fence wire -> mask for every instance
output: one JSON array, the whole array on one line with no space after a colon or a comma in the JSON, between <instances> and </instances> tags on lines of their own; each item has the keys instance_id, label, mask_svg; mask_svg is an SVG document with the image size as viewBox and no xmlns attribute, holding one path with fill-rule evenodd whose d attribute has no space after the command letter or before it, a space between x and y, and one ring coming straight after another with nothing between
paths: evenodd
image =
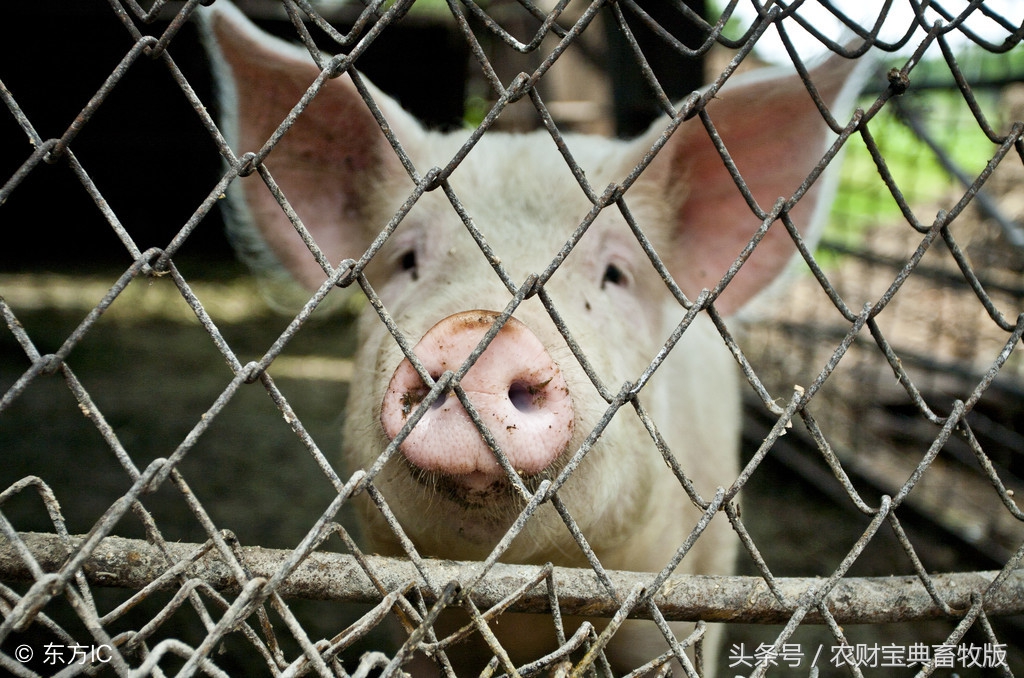
<instances>
[{"instance_id":1,"label":"fence wire","mask_svg":"<svg viewBox=\"0 0 1024 678\"><path fill-rule=\"evenodd\" d=\"M356 71L373 44L408 24L445 25L470 64L464 114L476 129L445 165L417 168L396 136L388 137L416 188L361 258L330 262L280 189L274 196L324 271L324 281L285 325L238 307L258 303L249 282L231 294L190 270L189 246L218 223L221 197L253 172L277 189L264 161L293 121L289 116L261 149L232 148L215 113L217 104L180 65L200 2L110 0L102 15L118 27L127 46L85 103L54 133L35 124L37 104L4 83L22 64L0 62L0 95L20 140L4 154L0 241L18 247L13 231L61 232L41 218L32 225L4 219L5 211L52 167L68 170L86 211L115 237L106 246L132 262L115 276L79 278L0 274L0 308L5 324L0 380L0 435L4 445L0 503L0 667L14 675L394 675L425 654L447 675L466 636L479 636L490 650L486 675L600 675L613 672L603 650L627 617L653 620L665 637L661 654L628 675L702 675L707 623L730 623L717 663L721 675L933 675L1013 675L1024 670L1019 635L1024 603L1024 516L1016 500L1022 465L1020 340L1024 330L1020 206L1024 116L1013 81L1024 79L1023 24L1010 3L908 4L862 21L823 1L811 21L810 3L770 4L753 15L672 2L672 21L694 28L700 39L684 44L650 2L496 2L246 3L249 15L271 19L309 49L323 77L347 70L388 135L384 115ZM396 439L373 465L350 472L336 456L338 413L352 367L337 335L354 329L352 318L324 319L318 310L353 287L411 360L412 346L365 272L416 202L433 191L445 195L509 296L485 342L529 299L538 297L608 407L592 433L550 479L524 480L476 418L523 503L508 532L481 561L455 562L423 557L378 486L380 473L421 413L450 390L475 413L459 382L469 365L439 377ZM628 192L644 165L608 188L591 185L562 136L566 128L611 130L604 107L580 104L592 79L559 80L557 64L577 59L580 74L615 70L601 25L623 39L667 131L696 116L715 134L704 108L736 69L748 66L775 35L811 93L816 91L793 38L803 31L834 54L886 64L864 91L857 114L832 126L841 139L812 171L819 174L847 146L844 185L821 249L801 248L801 271L751 318L722 317L715 304L731 277L689 300L666 272L642 224L632 219ZM668 352L699 315L709 316L744 373L749 442L739 477L709 497L687 484L687 469L673 468L702 517L659 574L607 570L560 493L614 416L637 416L668 461L658 428L637 397ZM632 383L606 384L588 360L590 337L574 336L545 287L605 208L620 212L681 305L677 330ZM173 83L190 125L199 121L207 152L225 165L164 242L154 243L137 216L125 217L110 199L102 157L75 153L127 82L141 69ZM484 134L531 125L546 129L592 208L546 267L517 280L448 181ZM500 563L515 538L543 511L553 511L579 546L581 567ZM807 568L780 566L772 542L800 521L792 488L772 495L779 462L835 501L822 532L786 546ZM717 514L724 514L742 544L742 573L677 574L675 570ZM557 647L516 664L495 631L517 611L544 620ZM710 89L690 97L663 88L665 64L648 60L647 30L682 63L705 59ZM369 555L359 547L351 514L357 497L367 497L404 552L400 558ZM979 135L964 159L947 153L942 127ZM754 209L760 219L795 232L785 201ZM248 513L274 525L260 544L234 529ZM837 552L813 563L817 540L845 534ZM157 350L127 350L124 335L149 332ZM919 176L952 178L923 196L908 187ZM196 393L178 412L160 403L177 388ZM944 105L969 112L955 124L928 118ZM176 363L167 347L179 342L203 345ZM433 624L449 608L465 621L450 630ZM54 288L77 300L55 319ZM245 445L271 446L270 459L247 460ZM1006 69L971 72L965 53ZM142 373L138 390L117 382L127 370ZM698 622L678 638L668 621ZM254 421L277 421L271 442ZM802 506L812 515L826 499L816 494ZM928 160L899 158L905 147L928 154ZM318 363L295 359L312 353L332 356ZM878 635L861 635L861 625L879 625ZM895 633L907 621L930 624ZM138 435L133 419L155 429ZM880 564L863 565L880 548Z\"/></svg>"}]
</instances>

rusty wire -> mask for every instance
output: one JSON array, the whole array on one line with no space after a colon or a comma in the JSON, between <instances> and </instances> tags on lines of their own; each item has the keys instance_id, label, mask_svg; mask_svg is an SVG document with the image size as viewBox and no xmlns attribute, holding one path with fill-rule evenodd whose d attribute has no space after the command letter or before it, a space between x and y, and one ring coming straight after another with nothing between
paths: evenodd
<instances>
[{"instance_id":1,"label":"rusty wire","mask_svg":"<svg viewBox=\"0 0 1024 678\"><path fill-rule=\"evenodd\" d=\"M797 12L801 3L774 3L736 37L725 36L735 2L712 23L679 3L679 11L707 35L702 45L688 48L659 26L636 2L592 2L570 17L564 1L549 12L525 0L519 8L537 22L536 32L523 41L502 27L500 16L468 0L447 4L490 89L494 104L466 143L444 168L415 168L357 74L353 79L415 184L405 204L358 261L329 262L261 162L329 78L347 69L375 38L408 12L412 2L366 3L347 34L339 31L306 0L285 1L284 8L323 74L260 150L238 157L172 57L175 37L201 2L140 4L110 0L112 10L134 42L100 88L60 136L44 140L1 81L0 98L29 142L25 160L0 188L0 207L41 164L64 163L70 168L134 261L58 350L43 354L19 322L15 307L0 297L0 315L31 365L0 397L0 415L39 380L60 375L130 481L130 488L83 537L68 534L57 500L44 478L28 477L0 492L0 643L37 623L53 630L67 644L86 641L106 647L110 658L80 669L88 673L108 662L119 675L157 675L165 656L181 657L181 674L218 673L216 646L238 630L273 674L345 675L338 654L394 613L412 630L398 654L366 654L356 676L375 667L389 676L418 647L445 652L453 640L435 636L431 621L447 606L463 607L472 621L462 633L481 631L495 650L494 671L516 672L486 623L506 610L553 615L562 649L517 670L523 676L558 669L577 648L590 649L583 661L603 665L600 650L609 635L586 625L567 638L561 616L580 613L603 617L784 624L773 649L781 651L799 624L825 624L840 644L847 643L839 625L940 618L961 620L948 639L955 646L975 621L997 645L988 617L1024 614L1023 543L992 572L933 574L927 571L900 522L902 504L952 437L966 439L1004 508L1019 522L1024 515L972 431L968 416L1021 342L1024 316L1001 312L983 273L975 270L950 227L975 199L997 165L1024 154L1020 122L1007 133L987 118L948 41L957 30L982 49L998 54L1018 46L1024 28L975 1L957 15L931 4L943 21L928 24L922 7L912 2L925 36L915 47L910 30L893 43L877 38L885 15L863 28L830 3L822 3L856 35L842 45L820 33ZM757 206L736 167L731 174L764 225L749 249L776 219L789 230L815 280L846 324L811 382L786 394L765 383L715 307L715 300L743 261L743 254L719 285L690 300L676 287L622 196L652 156L619 184L597 190L576 165L537 87L546 73L599 15L620 25L669 123L654 150L685 120L699 116L726 161L728 152L703 109L768 31L777 31L812 96L818 96L787 32L798 22L834 52L853 57L917 47L850 120L829 121L840 137L792 200ZM679 467L672 469L705 516L661 574L608 572L596 557L557 493L618 410L633 407L670 465L672 457L637 397L664 354L631 384L603 384L543 288L603 208L619 209L686 313L664 348L666 354L699 313L709 313L772 424L738 479L712 497L700 497ZM156 275L169 277L235 376L171 454L141 467L73 371L68 357L123 290ZM358 286L431 389L374 467L341 477L270 377L274 361L336 286ZM74 153L76 136L89 124L133 63L145 58L161 61L229 167L173 239L163 248L140 249ZM259 361L242 362L175 264L173 258L236 178L256 171L265 181L329 277ZM523 300L537 294L608 407L596 428L553 480L531 487L521 480L482 424L457 382ZM483 563L439 563L419 555L373 481L423 411L449 388L461 399L525 502L521 515ZM362 272L417 200L431 189L443 191L511 296L487 337L461 369L432 380ZM337 493L294 550L277 552L243 545L214 522L177 468L240 388L259 381ZM546 269L520 283L509 274L446 179L510 104L529 99L593 207ZM774 576L732 501L794 422L799 419L851 505L870 519L861 537L829 577L814 580ZM788 211L852 136L861 138L918 243L878 298L852 308L790 222ZM873 121L908 85L923 54L940 51L960 94L997 150L957 203L925 223L903 194L871 129ZM1006 338L1004 346L970 390L940 414L925 399L877 320L907 280L926 275L922 258L941 241L950 252L960 276ZM878 501L862 495L817 419L821 392L848 353L867 342L884 358L921 419L935 427L931 444L911 475ZM631 30L637 20L650 28L684 57L707 54L716 44L736 51L705 92L675 103L666 95ZM503 551L541 505L554 506L592 567L578 571L499 564ZM726 513L759 571L756 577L672 576L674 567L718 511ZM338 521L339 510L358 492L368 493L407 552L403 560L363 555ZM311 638L287 605L297 598L374 604L360 622L328 640ZM171 544L146 508L145 495L164 485L176 488L209 538L204 544ZM848 577L848 569L884 525L891 526L914 567L915 576L877 580ZM3 504L21 493L40 496L56 534L21 533L3 514ZM538 55L535 69L503 84L480 40L486 34L515 51ZM160 636L158 629L175 610L188 605L194 609L205 631L198 645ZM109 629L139 602L163 590L174 593L166 608L140 628L111 635ZM1001 45L982 39L962 23L973 13L989 16L1009 34ZM66 631L47 614L48 605L61 596L68 600L87 632ZM138 592L116 609L102 613L92 595L98 587L125 587ZM146 540L124 540L114 533L119 520L131 512L146 526ZM321 57L303 20L326 30L335 56ZM31 676L14 656L0 651L0 668ZM318 550L333 535L342 538L351 556ZM162 35L146 35L144 27L171 12L171 20ZM287 633L300 649L286 658L275 634ZM699 643L703 626L682 644ZM712 584L718 596L703 595Z\"/></svg>"}]
</instances>

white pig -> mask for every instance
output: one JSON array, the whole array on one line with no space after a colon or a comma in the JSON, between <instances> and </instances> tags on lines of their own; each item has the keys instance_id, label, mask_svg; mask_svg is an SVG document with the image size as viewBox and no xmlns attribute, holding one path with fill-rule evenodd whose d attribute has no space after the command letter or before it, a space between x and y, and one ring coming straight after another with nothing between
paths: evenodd
<instances>
[{"instance_id":1,"label":"white pig","mask_svg":"<svg viewBox=\"0 0 1024 678\"><path fill-rule=\"evenodd\" d=\"M519 480L532 490L545 478L554 479L584 446L582 461L557 493L604 568L654 572L663 569L703 515L697 501L706 502L737 479L740 412L736 363L706 312L698 313L634 401L642 405L699 497L690 495L669 468L631 401L621 408L591 445L583 445L625 383L637 383L688 311L662 279L615 202L598 214L577 244L541 286L594 373L589 377L537 294L527 297L460 383L467 398L509 463L507 471L451 390L427 407L424 382L369 304L363 313L345 428L344 461L351 470L371 468L412 416L424 415L372 480L420 554L453 559L486 558L526 504ZM542 274L594 207L546 130L527 134L484 133L450 175L449 188L491 250L485 256L443 189L423 192L364 270L370 283L432 380L459 368L531 274ZM415 183L346 72L326 82L265 159L265 165L331 265L361 256L415 190ZM700 121L683 123L624 194L624 203L688 300L716 286L762 224L740 193ZM769 211L779 197L791 197L835 139L799 78L775 74L738 78L719 92L706 108L758 205ZM257 30L239 11L221 0L206 15L204 25L214 58L236 155L261 149L321 72L306 51ZM311 291L328 277L258 174L235 182L244 197L235 225L256 234L276 262ZM669 125L663 120L634 142L566 134L565 144L597 195L630 175ZM428 132L395 102L367 83L366 88L420 177L452 161L471 133ZM500 559L507 562L587 567L587 558L550 502L545 502ZM734 314L782 272L796 249L779 219L713 304L721 314ZM678 566L676 573L732 573L737 541L722 511ZM627 622L607 650L615 673L629 670L670 649L663 635L649 622ZM501 619L493 628L516 662L538 658L555 644L550 621ZM840 111L853 101L848 66L833 58L812 74L824 99ZM376 553L403 555L401 544L364 493L360 498L365 541ZM789 213L803 234L812 232L828 193L823 176ZM481 667L466 645L448 652L460 673Z\"/></svg>"}]
</instances>

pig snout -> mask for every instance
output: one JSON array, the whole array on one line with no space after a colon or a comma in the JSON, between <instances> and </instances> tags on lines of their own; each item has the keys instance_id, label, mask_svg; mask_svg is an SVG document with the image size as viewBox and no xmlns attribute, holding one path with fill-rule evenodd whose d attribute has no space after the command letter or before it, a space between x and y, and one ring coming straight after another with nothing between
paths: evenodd
<instances>
[{"instance_id":1,"label":"pig snout","mask_svg":"<svg viewBox=\"0 0 1024 678\"><path fill-rule=\"evenodd\" d=\"M538 337L523 323L510 317L460 382L470 402L515 471L528 476L542 472L552 464L568 446L574 427L574 411L567 384L560 370ZM418 468L451 477L468 489L484 489L505 476L493 453L453 392L440 395L399 447L408 461ZM499 313L477 310L455 314L440 321L425 334L413 350L433 379L438 379L446 371L458 371L494 323ZM382 401L381 422L389 439L394 439L414 409L425 397L429 389L406 358L395 371Z\"/></svg>"}]
</instances>

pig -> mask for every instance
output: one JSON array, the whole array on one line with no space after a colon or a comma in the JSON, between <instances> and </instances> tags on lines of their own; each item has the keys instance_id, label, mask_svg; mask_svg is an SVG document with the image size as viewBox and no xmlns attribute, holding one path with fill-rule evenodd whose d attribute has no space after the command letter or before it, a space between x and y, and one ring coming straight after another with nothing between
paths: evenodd
<instances>
[{"instance_id":1,"label":"pig","mask_svg":"<svg viewBox=\"0 0 1024 678\"><path fill-rule=\"evenodd\" d=\"M574 176L549 132L484 133L467 146L473 131L431 132L370 83L359 79L383 119L377 119L347 70L325 81L262 162L330 265L315 257L265 182L256 172L233 183L232 229L263 266L269 261L308 290L317 290L340 263L372 253L360 270L381 304L366 304L358 321L358 348L344 427L343 461L349 470L375 470L371 481L420 555L472 561L488 557L544 480L555 481L557 496L604 569L661 572L694 529L717 490L733 486L739 472L740 394L737 363L706 307L712 304L719 317L734 316L784 272L796 249L781 219L776 220L725 287L719 284L762 225L734 181L698 118L677 125L658 120L647 133L631 141L564 133L561 139L585 174ZM799 78L774 72L732 78L705 107L756 203L767 212L779 197L791 198L836 138ZM223 0L203 13L203 24L224 104L224 127L237 157L262 148L322 73L305 49L265 34ZM588 557L552 501L545 500L500 556L503 562L589 567ZM675 569L675 573L731 574L739 541L721 509ZM606 650L614 673L627 672L671 648L653 623L630 620L617 631ZM540 619L505 614L493 629L515 663L536 659L553 648L556 633ZM847 61L833 57L811 73L822 98L838 113L851 107L855 90ZM400 557L406 549L365 492L357 496L365 543L373 552ZM828 202L830 174L825 173L788 212L794 226L811 242ZM459 675L480 669L490 653L461 644L447 652ZM458 166L420 193L416 182L462 153ZM705 640L705 668L712 673L718 630L712 625ZM432 397L431 386L450 372L462 378ZM486 338L491 341L467 371L462 365ZM381 316L392 320L406 346L393 339ZM629 221L643 230L652 252L640 244ZM673 624L681 640L693 625ZM423 656L408 667L427 673ZM377 236L390 224L398 223L381 243ZM662 262L670 283L651 262Z\"/></svg>"}]
</instances>

